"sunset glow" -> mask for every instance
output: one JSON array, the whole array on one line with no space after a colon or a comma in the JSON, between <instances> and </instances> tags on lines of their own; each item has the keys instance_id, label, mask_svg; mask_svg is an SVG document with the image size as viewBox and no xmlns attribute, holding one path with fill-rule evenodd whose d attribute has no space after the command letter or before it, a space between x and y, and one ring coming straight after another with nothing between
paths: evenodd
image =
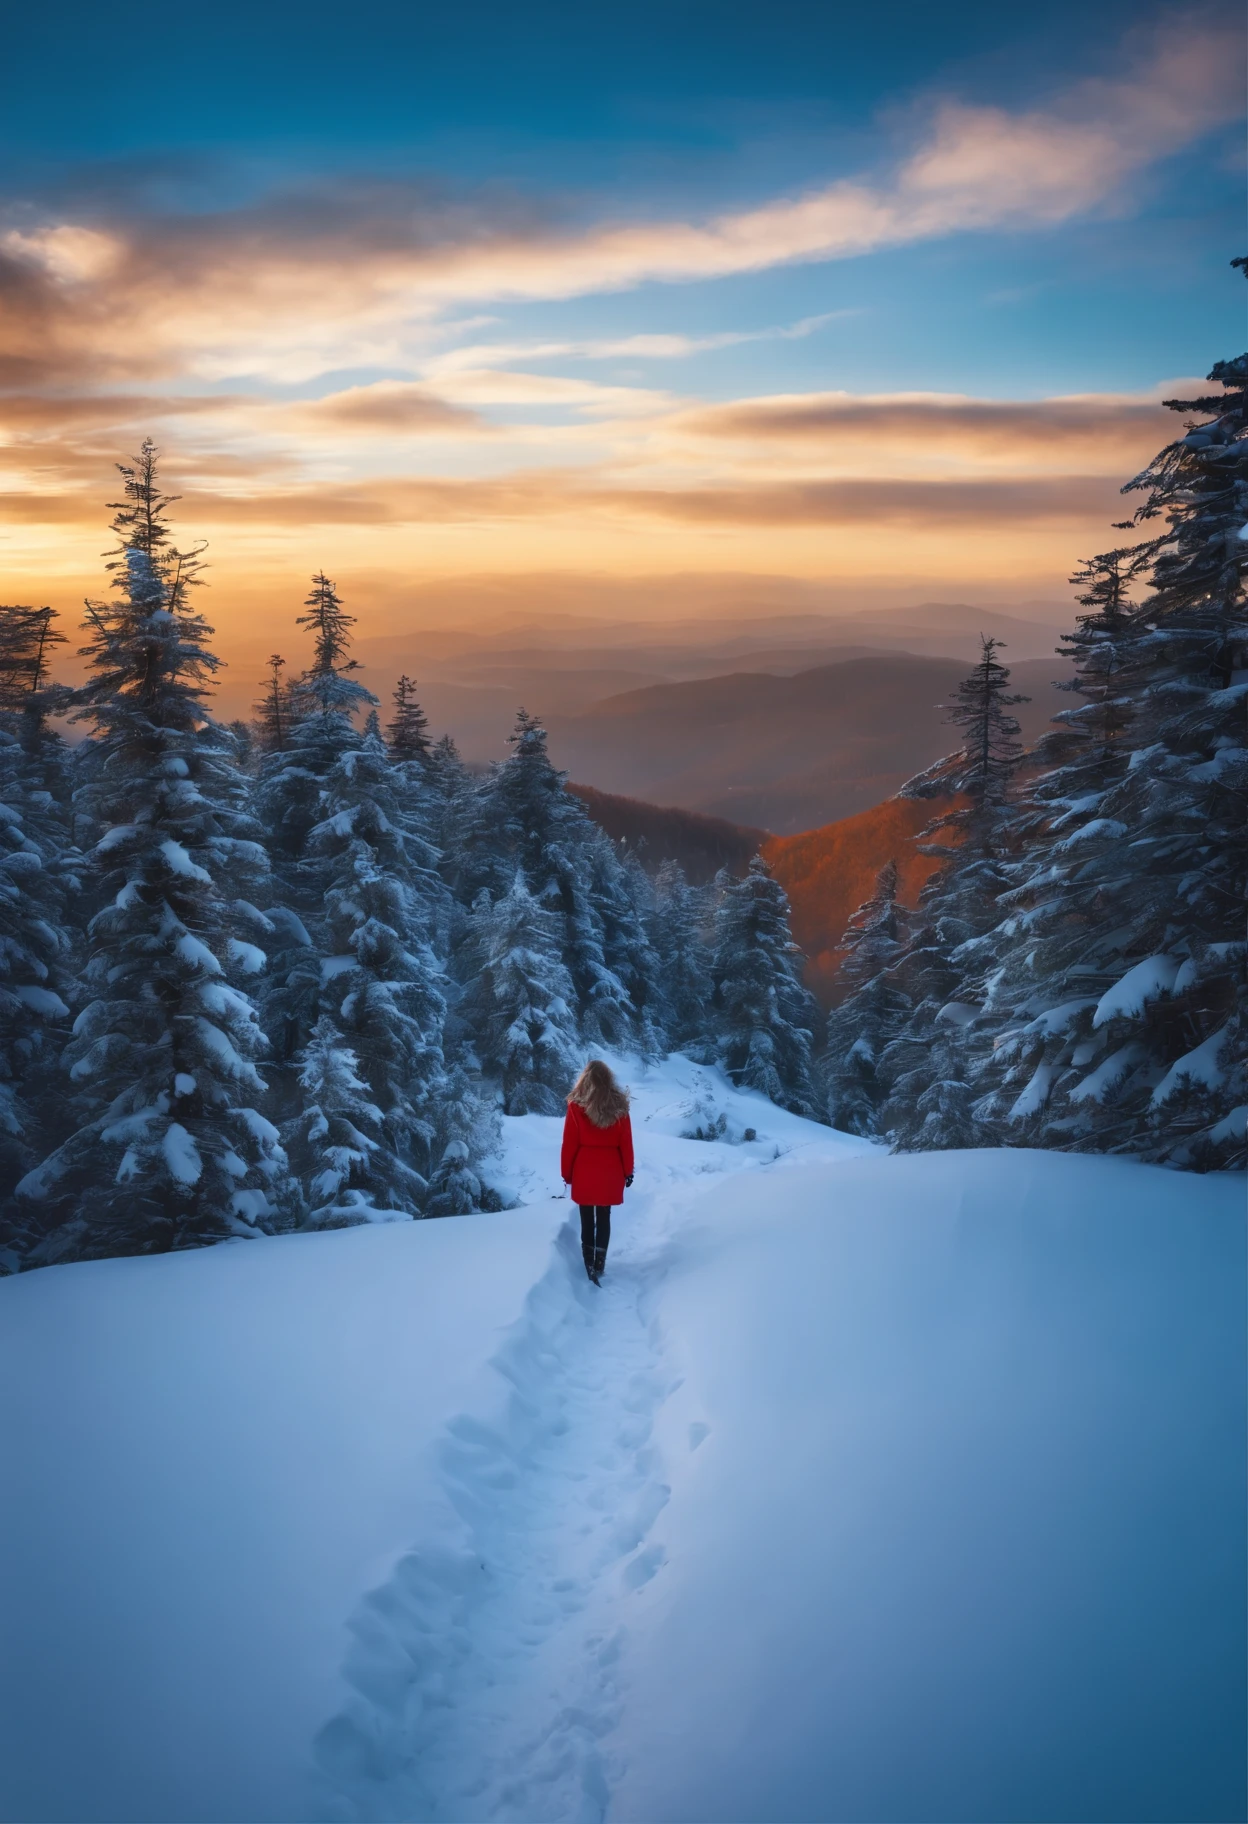
<instances>
[{"instance_id":1,"label":"sunset glow","mask_svg":"<svg viewBox=\"0 0 1248 1824\"><path fill-rule=\"evenodd\" d=\"M1241 103L1234 21L1166 13L1101 41L1083 76L1039 59L1026 83L1003 50L995 85L972 60L902 89L875 84L841 102L858 123L850 145L815 133L804 151L776 116L764 159L689 160L688 207L642 176L567 189L565 170L458 174L443 144L367 175L330 138L298 168L243 123L229 159L135 146L96 182L22 168L0 236L5 289L0 575L11 598L47 600L69 614L98 580L112 464L148 434L160 443L186 537L208 539L213 618L228 658L248 668L288 632L306 573L331 570L377 634L480 617L530 619L557 595L561 612L662 620L680 593L690 616L721 613L745 587L827 610L939 598L1057 606L1078 557L1105 544L1121 488L1166 434L1162 399L1206 364L1237 303L1228 286L1190 315L1190 275L1159 272L1150 235L1193 170L1230 209L1227 135ZM1111 328L1115 298L1147 291L1143 330L1126 346ZM1211 217L1200 261L1227 254Z\"/></svg>"}]
</instances>

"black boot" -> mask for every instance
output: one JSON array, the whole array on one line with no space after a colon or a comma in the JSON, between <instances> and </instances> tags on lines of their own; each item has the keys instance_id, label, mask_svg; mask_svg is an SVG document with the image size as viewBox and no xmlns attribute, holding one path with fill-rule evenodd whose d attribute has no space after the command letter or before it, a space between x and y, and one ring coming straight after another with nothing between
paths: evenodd
<instances>
[{"instance_id":1,"label":"black boot","mask_svg":"<svg viewBox=\"0 0 1248 1824\"><path fill-rule=\"evenodd\" d=\"M583 1256L585 1268L588 1278L596 1283L594 1261L593 1256L590 1252L586 1251Z\"/></svg>"},{"instance_id":2,"label":"black boot","mask_svg":"<svg viewBox=\"0 0 1248 1824\"><path fill-rule=\"evenodd\" d=\"M600 1285L602 1276L605 1269L606 1248L596 1248L594 1253L593 1266L590 1276L596 1285Z\"/></svg>"}]
</instances>

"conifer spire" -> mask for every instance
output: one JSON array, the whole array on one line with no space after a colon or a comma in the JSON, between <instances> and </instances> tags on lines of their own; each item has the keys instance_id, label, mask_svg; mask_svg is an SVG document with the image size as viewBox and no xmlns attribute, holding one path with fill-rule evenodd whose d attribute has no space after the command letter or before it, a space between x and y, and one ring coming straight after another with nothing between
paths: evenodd
<instances>
[{"instance_id":1,"label":"conifer spire","mask_svg":"<svg viewBox=\"0 0 1248 1824\"><path fill-rule=\"evenodd\" d=\"M428 720L416 696L416 681L405 674L400 677L393 694L394 714L386 730L389 748L393 758L400 762L413 760L423 762L427 760L431 751L431 744L428 734Z\"/></svg>"},{"instance_id":2,"label":"conifer spire","mask_svg":"<svg viewBox=\"0 0 1248 1824\"><path fill-rule=\"evenodd\" d=\"M287 661L280 655L272 654L268 662L269 675L262 685L262 694L255 705L260 727L260 742L265 751L271 753L285 752L294 718L291 700L291 687L282 675Z\"/></svg>"}]
</instances>

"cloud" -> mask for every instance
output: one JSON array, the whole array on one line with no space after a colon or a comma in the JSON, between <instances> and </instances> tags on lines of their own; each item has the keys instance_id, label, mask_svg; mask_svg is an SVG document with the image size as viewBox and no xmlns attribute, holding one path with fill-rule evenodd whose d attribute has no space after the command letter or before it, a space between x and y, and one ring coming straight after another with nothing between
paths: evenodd
<instances>
[{"instance_id":1,"label":"cloud","mask_svg":"<svg viewBox=\"0 0 1248 1824\"><path fill-rule=\"evenodd\" d=\"M704 280L799 262L826 261L966 231L1041 229L1117 203L1133 176L1237 114L1242 104L1239 35L1179 18L1115 79L1080 82L1039 108L1015 111L948 100L928 111L926 126L890 171L834 179L799 194L699 221L645 220L560 227L550 207L492 192L465 202L411 184L330 185L277 195L237 210L160 216L94 212L90 220L21 218L0 235L0 292L5 323L0 372L13 385L89 372L95 385L182 373L217 382L244 374L288 385L352 367L412 371L438 352L437 320L448 308L494 299L557 299L660 282ZM623 338L567 353L674 356L714 344L714 338Z\"/></svg>"},{"instance_id":2,"label":"cloud","mask_svg":"<svg viewBox=\"0 0 1248 1824\"><path fill-rule=\"evenodd\" d=\"M484 421L475 413L435 395L416 383L384 381L351 388L284 408L285 415L319 428L409 434L476 431L484 428Z\"/></svg>"},{"instance_id":3,"label":"cloud","mask_svg":"<svg viewBox=\"0 0 1248 1824\"><path fill-rule=\"evenodd\" d=\"M523 360L580 359L585 360L628 359L683 359L695 354L764 341L804 339L832 321L860 314L854 310L837 310L804 318L790 325L773 326L751 331L727 331L701 336L667 333L643 333L620 338L465 344L429 358L425 372L441 375L467 368L495 368Z\"/></svg>"},{"instance_id":4,"label":"cloud","mask_svg":"<svg viewBox=\"0 0 1248 1824\"><path fill-rule=\"evenodd\" d=\"M566 407L585 415L614 417L651 417L676 405L672 394L642 388L604 385L574 377L538 374L508 369L477 369L441 371L439 385L453 399L479 405Z\"/></svg>"},{"instance_id":5,"label":"cloud","mask_svg":"<svg viewBox=\"0 0 1248 1824\"><path fill-rule=\"evenodd\" d=\"M218 490L183 484L181 516L190 525L251 524L269 526L448 524L500 520L598 517L636 521L672 521L689 525L969 527L1028 521L1086 523L1121 507L1115 487L1100 476L1073 476L941 481L878 479L800 480L750 487L657 488L620 485L608 476L569 470L543 470L464 480L381 477L374 481L281 488L252 484L243 491ZM0 516L30 518L46 508L50 521L79 517L59 495L22 503L11 494L0 503Z\"/></svg>"},{"instance_id":6,"label":"cloud","mask_svg":"<svg viewBox=\"0 0 1248 1824\"><path fill-rule=\"evenodd\" d=\"M144 393L118 394L0 393L0 428L13 436L87 430L98 425L114 431L129 426L145 427L174 418L203 418L255 407L255 399L219 394L175 396Z\"/></svg>"},{"instance_id":7,"label":"cloud","mask_svg":"<svg viewBox=\"0 0 1248 1824\"><path fill-rule=\"evenodd\" d=\"M851 453L857 462L893 450L915 464L930 458L973 463L988 461L1023 465L1068 460L1115 470L1172 435L1173 421L1158 398L1090 395L1027 401L995 400L941 394L853 395L841 391L747 399L684 411L668 421L669 432L718 443L792 445L809 459L816 451L827 457Z\"/></svg>"}]
</instances>

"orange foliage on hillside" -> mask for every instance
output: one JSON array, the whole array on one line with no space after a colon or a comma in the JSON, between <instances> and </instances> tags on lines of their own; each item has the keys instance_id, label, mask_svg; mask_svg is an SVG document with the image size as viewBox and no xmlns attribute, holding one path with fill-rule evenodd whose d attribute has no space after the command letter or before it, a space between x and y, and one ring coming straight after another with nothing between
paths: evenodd
<instances>
[{"instance_id":1,"label":"orange foliage on hillside","mask_svg":"<svg viewBox=\"0 0 1248 1824\"><path fill-rule=\"evenodd\" d=\"M940 864L917 850L914 837L931 819L936 808L929 803L893 797L865 811L818 828L787 837L769 836L762 852L791 899L793 936L808 957L805 981L825 1008L836 1000L835 977L841 954L837 947L853 912L870 896L877 871L893 858L898 865L900 903L914 908L923 885Z\"/></svg>"}]
</instances>

